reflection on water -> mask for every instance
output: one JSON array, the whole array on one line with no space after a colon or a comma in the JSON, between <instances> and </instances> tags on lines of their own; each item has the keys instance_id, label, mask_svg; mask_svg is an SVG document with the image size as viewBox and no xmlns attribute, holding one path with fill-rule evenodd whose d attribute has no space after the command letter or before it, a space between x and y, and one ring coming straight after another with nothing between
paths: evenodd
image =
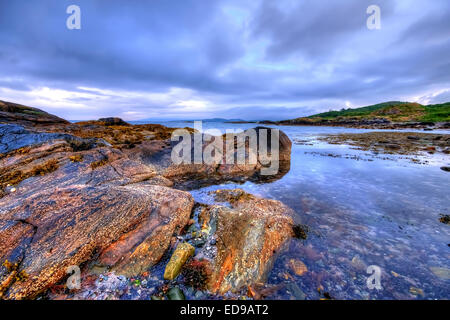
<instances>
[{"instance_id":1,"label":"reflection on water","mask_svg":"<svg viewBox=\"0 0 450 320\"><path fill-rule=\"evenodd\" d=\"M381 157L372 157L366 152L351 149L347 146L331 145L317 142L314 138L319 134L346 132L364 132L369 130L317 127L283 127L282 130L294 141L301 141L306 139L309 143L293 144L290 172L280 180L264 184L246 183L240 186L232 183L191 191L197 201L207 203L214 202L208 194L209 190L240 187L253 194L282 201L296 211L298 222L308 225L311 229L307 240L293 240L288 250L279 256L269 278L269 284L284 284L283 289L268 298L283 299L317 299L329 296L340 299L450 299L450 226L439 222L439 214L450 214L450 174L439 169L443 161L449 164L450 159L433 159L427 165L415 164L399 157L384 161ZM381 280L382 290L369 290L365 282L369 276L366 272L368 265L377 265L382 269ZM203 127L251 129L255 124L238 124L208 123ZM292 259L301 260L309 270L301 276L296 275L290 267ZM172 126L187 126L191 123L163 123ZM322 154L338 155L331 158Z\"/></svg>"}]
</instances>

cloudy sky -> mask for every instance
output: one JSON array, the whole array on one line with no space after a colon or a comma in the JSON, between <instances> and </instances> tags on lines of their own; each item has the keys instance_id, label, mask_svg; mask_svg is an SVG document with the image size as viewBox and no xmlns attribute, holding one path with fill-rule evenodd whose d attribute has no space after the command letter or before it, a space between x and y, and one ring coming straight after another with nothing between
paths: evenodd
<instances>
[{"instance_id":1,"label":"cloudy sky","mask_svg":"<svg viewBox=\"0 0 450 320\"><path fill-rule=\"evenodd\" d=\"M252 119L286 119L343 107L357 107L390 100L417 101L423 103L438 103L450 101L450 0L343 0L339 1L301 0L113 0L16 0L12 1L0 0L0 99L33 106L72 120L92 119L104 116L118 116L127 120L148 119L195 119L217 117ZM66 29L67 7L73 3L81 8L81 30ZM381 30L369 30L366 25L368 6L374 4L381 8Z\"/></svg>"}]
</instances>

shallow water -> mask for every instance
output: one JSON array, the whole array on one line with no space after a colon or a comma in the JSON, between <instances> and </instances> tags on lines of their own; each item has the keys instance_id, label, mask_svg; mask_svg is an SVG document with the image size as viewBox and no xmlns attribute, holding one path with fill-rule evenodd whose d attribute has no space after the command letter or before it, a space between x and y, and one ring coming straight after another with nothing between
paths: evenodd
<instances>
[{"instance_id":1,"label":"shallow water","mask_svg":"<svg viewBox=\"0 0 450 320\"><path fill-rule=\"evenodd\" d=\"M450 164L450 157L423 156L428 164L415 164L403 156L376 156L366 151L354 150L348 146L327 144L316 140L318 135L335 133L364 132L371 130L325 127L279 126L293 142L290 172L278 181L262 184L247 182L241 185L230 183L190 191L198 202L212 203L213 199L208 195L209 191L222 188L241 188L253 194L282 201L297 212L297 222L310 226L310 231L306 240L292 240L287 251L279 256L268 280L269 284L285 284L284 288L268 298L277 299L319 299L324 297L324 292L337 299L450 299L450 280L444 275L437 276L433 272L434 268L447 268L447 277L450 267L450 226L439 222L439 214L450 214L450 173L440 170L440 166ZM381 289L369 289L366 282L369 275L366 268L372 264L381 267ZM298 277L289 267L289 259L299 259L307 266L308 272ZM204 123L203 128L240 128L245 129L257 126L252 124ZM190 122L164 122L166 126L177 127L193 126Z\"/></svg>"}]
</instances>

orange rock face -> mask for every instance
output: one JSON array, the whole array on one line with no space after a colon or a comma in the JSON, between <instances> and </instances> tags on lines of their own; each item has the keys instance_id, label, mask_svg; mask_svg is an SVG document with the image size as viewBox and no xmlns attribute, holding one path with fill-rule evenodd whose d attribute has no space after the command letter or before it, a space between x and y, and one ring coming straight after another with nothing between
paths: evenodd
<instances>
[{"instance_id":1,"label":"orange rock face","mask_svg":"<svg viewBox=\"0 0 450 320\"><path fill-rule=\"evenodd\" d=\"M77 266L95 257L96 252L105 251L106 260L114 267L121 268L122 264L118 263L119 258L124 258L131 262L122 270L126 273L141 272L159 260L164 251L169 247L171 236L187 223L194 202L188 193L158 186L90 187L79 185L47 192L37 193L26 200L20 199L13 201L0 201L0 217L10 220L26 220L37 229L32 242L27 249L18 271L23 271L30 276L26 281L14 282L6 292L4 297L10 299L30 298L43 291L51 285L60 281L66 276L66 269L70 266ZM137 245L137 250L129 250ZM120 254L117 258L114 253Z\"/></svg>"},{"instance_id":2,"label":"orange rock face","mask_svg":"<svg viewBox=\"0 0 450 320\"><path fill-rule=\"evenodd\" d=\"M30 244L35 232L35 228L31 225L23 222L10 221L6 220L0 220L0 268L0 299L3 295L3 294L16 279L20 273L19 268L26 251Z\"/></svg>"},{"instance_id":3,"label":"orange rock face","mask_svg":"<svg viewBox=\"0 0 450 320\"><path fill-rule=\"evenodd\" d=\"M210 290L215 293L223 294L229 291L236 291L251 285L265 282L268 274L278 253L292 236L292 219L293 211L278 201L258 198L237 189L235 190L220 190L216 192L216 197L221 201L226 200L231 204L232 209L220 206L213 206L209 209L211 217L209 222L216 224L215 238L217 239L217 252L212 262L212 273L209 283Z\"/></svg>"}]
</instances>

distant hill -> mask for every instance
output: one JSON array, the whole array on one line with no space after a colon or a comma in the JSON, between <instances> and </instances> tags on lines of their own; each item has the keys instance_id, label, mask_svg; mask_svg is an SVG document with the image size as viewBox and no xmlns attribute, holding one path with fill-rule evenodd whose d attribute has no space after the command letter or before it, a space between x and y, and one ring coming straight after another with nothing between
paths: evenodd
<instances>
[{"instance_id":1,"label":"distant hill","mask_svg":"<svg viewBox=\"0 0 450 320\"><path fill-rule=\"evenodd\" d=\"M403 102L397 101L391 101L359 108L354 108L342 109L339 111L331 111L317 114L306 117L293 119L287 121L314 121L331 120L335 121L346 120L361 120L384 119L394 122L446 122L450 121L450 102L432 105L422 105L418 103Z\"/></svg>"},{"instance_id":2,"label":"distant hill","mask_svg":"<svg viewBox=\"0 0 450 320\"><path fill-rule=\"evenodd\" d=\"M69 122L63 119L48 113L42 110L18 104L0 100L0 122L13 122L26 125L33 124L39 125L60 124L68 124Z\"/></svg>"}]
</instances>

